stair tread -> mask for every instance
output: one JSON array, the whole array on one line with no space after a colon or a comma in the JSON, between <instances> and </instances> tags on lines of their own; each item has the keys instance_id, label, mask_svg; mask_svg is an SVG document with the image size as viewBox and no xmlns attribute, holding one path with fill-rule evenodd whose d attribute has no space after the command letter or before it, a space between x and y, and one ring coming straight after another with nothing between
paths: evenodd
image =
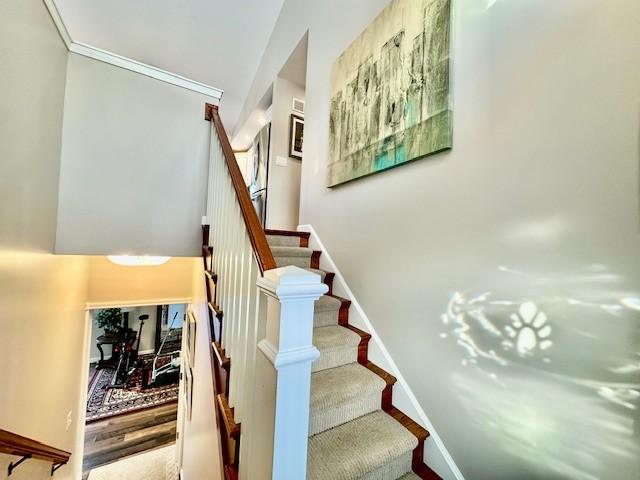
<instances>
[{"instance_id":1,"label":"stair tread","mask_svg":"<svg viewBox=\"0 0 640 480\"><path fill-rule=\"evenodd\" d=\"M338 325L327 325L314 328L313 339L313 343L320 352L320 356L312 365L312 372L316 372L356 362L358 358L358 350L361 339L360 335L348 329Z\"/></svg>"},{"instance_id":2,"label":"stair tread","mask_svg":"<svg viewBox=\"0 0 640 480\"><path fill-rule=\"evenodd\" d=\"M311 377L311 399L310 406L312 413L317 410L324 410L357 400L369 394L378 392L381 394L386 385L386 381L365 367L357 363L350 364L314 373Z\"/></svg>"},{"instance_id":3,"label":"stair tread","mask_svg":"<svg viewBox=\"0 0 640 480\"><path fill-rule=\"evenodd\" d=\"M317 312L338 311L342 305L342 303L339 299L326 295L321 296L315 303L314 307L314 311Z\"/></svg>"},{"instance_id":4,"label":"stair tread","mask_svg":"<svg viewBox=\"0 0 640 480\"><path fill-rule=\"evenodd\" d=\"M322 353L323 350L329 350L357 346L359 345L361 338L358 334L344 327L336 325L328 326L314 328L313 337L313 343L318 349Z\"/></svg>"},{"instance_id":5,"label":"stair tread","mask_svg":"<svg viewBox=\"0 0 640 480\"><path fill-rule=\"evenodd\" d=\"M270 246L274 257L309 257L313 254L314 250L310 248L306 247L292 246Z\"/></svg>"},{"instance_id":6,"label":"stair tread","mask_svg":"<svg viewBox=\"0 0 640 480\"><path fill-rule=\"evenodd\" d=\"M307 476L308 480L333 479L358 479L382 466L411 451L417 447L418 443L417 439L389 415L379 410L332 429L323 432L309 438Z\"/></svg>"},{"instance_id":7,"label":"stair tread","mask_svg":"<svg viewBox=\"0 0 640 480\"><path fill-rule=\"evenodd\" d=\"M321 281L324 281L325 278L329 272L328 272L324 270L311 268L309 267L305 267L304 269L306 270L317 274L320 275L321 279Z\"/></svg>"}]
</instances>

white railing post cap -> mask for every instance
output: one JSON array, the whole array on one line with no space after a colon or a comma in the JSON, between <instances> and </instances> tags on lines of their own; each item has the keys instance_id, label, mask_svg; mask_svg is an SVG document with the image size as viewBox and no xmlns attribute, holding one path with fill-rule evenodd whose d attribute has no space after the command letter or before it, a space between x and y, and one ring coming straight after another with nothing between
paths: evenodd
<instances>
[{"instance_id":1,"label":"white railing post cap","mask_svg":"<svg viewBox=\"0 0 640 480\"><path fill-rule=\"evenodd\" d=\"M258 279L258 286L276 296L281 300L300 300L313 298L316 299L325 294L328 290L328 285L321 283L320 275L296 266L289 266L265 271L263 277Z\"/></svg>"}]
</instances>

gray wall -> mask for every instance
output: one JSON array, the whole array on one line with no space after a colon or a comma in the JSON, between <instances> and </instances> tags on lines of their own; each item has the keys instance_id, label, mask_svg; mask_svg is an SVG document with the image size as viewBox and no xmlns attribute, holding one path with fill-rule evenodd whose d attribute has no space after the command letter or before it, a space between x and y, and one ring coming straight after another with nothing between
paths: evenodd
<instances>
[{"instance_id":1,"label":"gray wall","mask_svg":"<svg viewBox=\"0 0 640 480\"><path fill-rule=\"evenodd\" d=\"M0 216L0 246L15 247L52 252L55 237L64 94L67 59L67 51L43 5L37 1L5 1L0 4L1 22L0 64L2 72L0 76Z\"/></svg>"},{"instance_id":2,"label":"gray wall","mask_svg":"<svg viewBox=\"0 0 640 480\"><path fill-rule=\"evenodd\" d=\"M301 167L302 161L289 157L290 119L293 96L304 100L304 88L282 77L277 77L274 84L273 93L271 135L271 150L269 170L267 214L266 224L268 228L294 230L298 226L300 190ZM287 166L276 165L277 156L284 157L287 161Z\"/></svg>"},{"instance_id":3,"label":"gray wall","mask_svg":"<svg viewBox=\"0 0 640 480\"><path fill-rule=\"evenodd\" d=\"M640 341L640 251L638 186L640 51L640 4L635 0L608 2L592 0L455 1L453 39L454 150L333 189L325 188L331 67L336 58L388 2L381 0L286 1L242 113L247 117L304 33L309 28L309 51L306 93L306 127L300 222L313 224L467 480L596 479L635 480L640 464L638 345ZM541 311L551 327L550 347L541 351L542 337L527 356L508 335L518 311L527 319Z\"/></svg>"},{"instance_id":4,"label":"gray wall","mask_svg":"<svg viewBox=\"0 0 640 480\"><path fill-rule=\"evenodd\" d=\"M199 255L201 245L200 226L205 202L210 124L204 120L204 103L214 101L205 96L91 59L70 53L66 89L58 225L56 253L101 255L115 253L191 256Z\"/></svg>"},{"instance_id":5,"label":"gray wall","mask_svg":"<svg viewBox=\"0 0 640 480\"><path fill-rule=\"evenodd\" d=\"M0 428L35 439L72 453L71 462L56 473L56 480L80 479L82 460L79 450L83 439L81 393L86 377L85 346L87 327L84 308L87 297L87 262L83 257L52 256L55 234L67 51L41 0L3 0L0 4L0 333ZM48 478L51 464L33 459L20 466L10 479ZM8 462L17 460L15 456L0 455L0 475L5 478Z\"/></svg>"}]
</instances>

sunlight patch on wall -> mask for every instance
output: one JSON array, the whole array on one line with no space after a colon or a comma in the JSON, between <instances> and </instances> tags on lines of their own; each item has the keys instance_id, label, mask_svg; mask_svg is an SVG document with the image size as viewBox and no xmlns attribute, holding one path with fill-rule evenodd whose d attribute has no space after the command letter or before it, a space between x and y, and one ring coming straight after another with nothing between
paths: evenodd
<instances>
[{"instance_id":1,"label":"sunlight patch on wall","mask_svg":"<svg viewBox=\"0 0 640 480\"><path fill-rule=\"evenodd\" d=\"M640 307L639 293L623 291L620 287L621 277L602 264L589 264L581 271L564 275L531 275L517 269L501 266L496 269L498 278L485 283L497 286L491 291L457 291L452 293L441 319L446 328L440 335L443 341L453 341L460 349L462 370L453 373L453 383L462 405L502 450L532 463L532 470L545 464L551 478L594 480L601 478L623 478L640 454L640 327L637 314Z\"/></svg>"}]
</instances>

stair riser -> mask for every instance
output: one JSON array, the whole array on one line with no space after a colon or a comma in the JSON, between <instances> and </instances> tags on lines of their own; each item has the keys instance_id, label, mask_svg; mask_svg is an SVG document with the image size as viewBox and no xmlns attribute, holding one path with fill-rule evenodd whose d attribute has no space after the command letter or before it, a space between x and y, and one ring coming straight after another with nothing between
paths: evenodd
<instances>
[{"instance_id":1,"label":"stair riser","mask_svg":"<svg viewBox=\"0 0 640 480\"><path fill-rule=\"evenodd\" d=\"M336 311L323 311L314 313L314 328L322 327L327 326L338 325L339 311L335 310Z\"/></svg>"},{"instance_id":2,"label":"stair riser","mask_svg":"<svg viewBox=\"0 0 640 480\"><path fill-rule=\"evenodd\" d=\"M329 411L313 411L310 418L309 435L311 436L337 426L343 424L379 409L380 405L381 392L375 392L354 402L342 405L338 408L334 408Z\"/></svg>"},{"instance_id":3,"label":"stair riser","mask_svg":"<svg viewBox=\"0 0 640 480\"><path fill-rule=\"evenodd\" d=\"M296 247L300 247L301 245L300 238L296 236L269 235L268 235L267 234L267 239L270 246L275 247L279 246Z\"/></svg>"},{"instance_id":4,"label":"stair riser","mask_svg":"<svg viewBox=\"0 0 640 480\"><path fill-rule=\"evenodd\" d=\"M358 357L358 345L322 351L320 357L312 365L312 372L315 372L356 362Z\"/></svg>"},{"instance_id":5,"label":"stair riser","mask_svg":"<svg viewBox=\"0 0 640 480\"><path fill-rule=\"evenodd\" d=\"M275 260L278 268L283 267L294 265L292 266L297 266L301 268L310 268L311 264L311 256L306 257L275 257Z\"/></svg>"},{"instance_id":6,"label":"stair riser","mask_svg":"<svg viewBox=\"0 0 640 480\"><path fill-rule=\"evenodd\" d=\"M387 480L400 478L411 470L412 456L411 452L409 452L369 473L361 477L361 480Z\"/></svg>"}]
</instances>

